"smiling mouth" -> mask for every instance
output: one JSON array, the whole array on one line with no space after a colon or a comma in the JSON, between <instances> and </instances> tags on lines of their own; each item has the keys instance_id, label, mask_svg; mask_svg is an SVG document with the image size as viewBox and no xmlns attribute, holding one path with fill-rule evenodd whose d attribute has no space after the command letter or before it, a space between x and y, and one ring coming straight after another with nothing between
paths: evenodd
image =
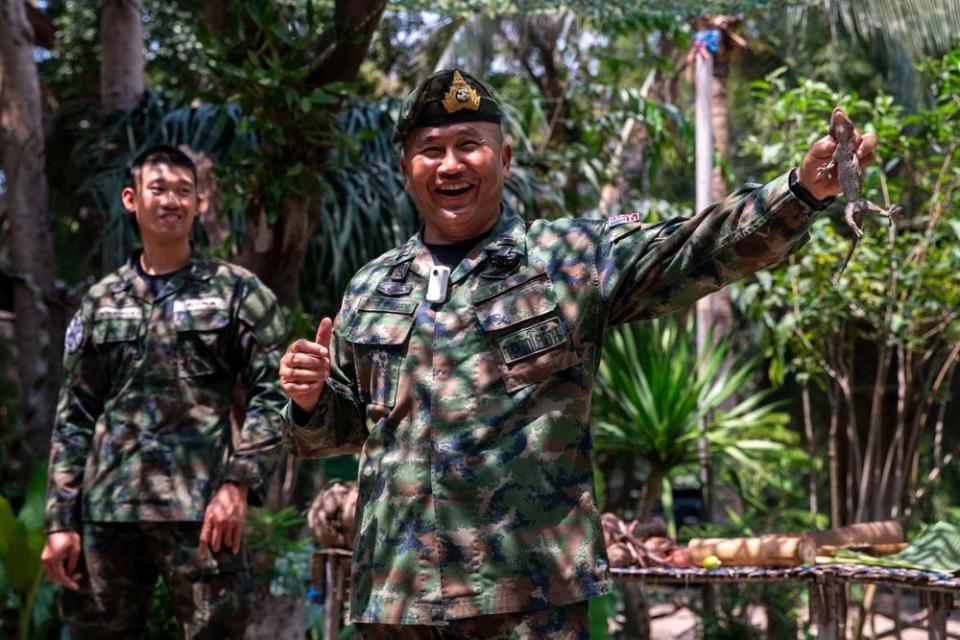
<instances>
[{"instance_id":1,"label":"smiling mouth","mask_svg":"<svg viewBox=\"0 0 960 640\"><path fill-rule=\"evenodd\" d=\"M439 195L447 197L456 197L467 193L473 188L472 185L457 185L450 187L443 187L436 190Z\"/></svg>"}]
</instances>

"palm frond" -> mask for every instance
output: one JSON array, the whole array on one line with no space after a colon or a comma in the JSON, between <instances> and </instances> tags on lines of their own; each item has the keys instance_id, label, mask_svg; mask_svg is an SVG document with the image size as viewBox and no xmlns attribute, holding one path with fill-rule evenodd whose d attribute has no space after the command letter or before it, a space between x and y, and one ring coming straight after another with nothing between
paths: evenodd
<instances>
[{"instance_id":1,"label":"palm frond","mask_svg":"<svg viewBox=\"0 0 960 640\"><path fill-rule=\"evenodd\" d=\"M776 434L788 422L788 416L779 411L780 403L771 402L769 390L746 394L728 410L719 410L720 405L746 388L759 363L754 359L738 360L731 366L725 365L730 349L729 340L719 340L711 350L699 352L694 348L694 334L689 324L672 319L661 319L616 329L607 337L601 365L598 371L594 401L595 438L596 448L630 452L665 474L678 465L696 463L699 453L698 445L702 422L713 452L750 469L757 469L764 455L783 449L782 442L766 433Z\"/></svg>"}]
</instances>

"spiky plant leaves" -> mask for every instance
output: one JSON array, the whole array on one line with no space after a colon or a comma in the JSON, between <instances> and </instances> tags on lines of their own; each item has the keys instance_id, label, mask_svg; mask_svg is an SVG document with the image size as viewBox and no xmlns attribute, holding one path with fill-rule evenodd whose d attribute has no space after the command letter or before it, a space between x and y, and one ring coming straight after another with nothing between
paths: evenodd
<instances>
[{"instance_id":1,"label":"spiky plant leaves","mask_svg":"<svg viewBox=\"0 0 960 640\"><path fill-rule=\"evenodd\" d=\"M782 450L788 416L778 410L779 404L771 401L767 390L744 393L759 364L755 359L734 358L732 366L724 365L730 355L730 341L720 339L710 351L696 352L692 328L688 324L669 317L614 329L607 337L597 379L593 409L595 445L598 451L615 451L643 459L650 467L647 493L660 491L659 481L684 466L696 464L699 454L698 443L702 425L714 458L720 465L730 462L760 474L764 455ZM731 409L721 410L720 406L735 394L739 395Z\"/></svg>"}]
</instances>

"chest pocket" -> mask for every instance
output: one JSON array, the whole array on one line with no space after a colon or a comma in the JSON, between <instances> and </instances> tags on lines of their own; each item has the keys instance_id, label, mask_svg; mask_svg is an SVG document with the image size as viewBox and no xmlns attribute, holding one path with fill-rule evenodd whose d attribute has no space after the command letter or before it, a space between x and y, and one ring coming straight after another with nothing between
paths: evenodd
<instances>
[{"instance_id":1,"label":"chest pocket","mask_svg":"<svg viewBox=\"0 0 960 640\"><path fill-rule=\"evenodd\" d=\"M179 378L192 377L212 374L224 368L225 348L223 340L230 322L228 300L218 297L174 300L174 322L177 334L177 350Z\"/></svg>"},{"instance_id":2,"label":"chest pocket","mask_svg":"<svg viewBox=\"0 0 960 640\"><path fill-rule=\"evenodd\" d=\"M138 308L125 308L120 310L107 309L106 312L117 311L123 312L114 315L98 310L91 332L91 339L97 349L109 375L115 379L122 377L132 364L137 355L139 344L138 340L141 320L136 314L142 311Z\"/></svg>"},{"instance_id":3,"label":"chest pocket","mask_svg":"<svg viewBox=\"0 0 960 640\"><path fill-rule=\"evenodd\" d=\"M509 393L543 380L555 373L578 364L581 358L574 344L567 326L557 309L557 297L551 282L542 265L531 265L514 275L493 284L478 288L472 296L479 326L489 340L499 370Z\"/></svg>"},{"instance_id":4,"label":"chest pocket","mask_svg":"<svg viewBox=\"0 0 960 640\"><path fill-rule=\"evenodd\" d=\"M393 407L396 401L402 363L406 355L406 345L415 319L414 313L418 305L416 301L373 296L363 296L351 321L342 335L352 348L357 381L362 402Z\"/></svg>"}]
</instances>

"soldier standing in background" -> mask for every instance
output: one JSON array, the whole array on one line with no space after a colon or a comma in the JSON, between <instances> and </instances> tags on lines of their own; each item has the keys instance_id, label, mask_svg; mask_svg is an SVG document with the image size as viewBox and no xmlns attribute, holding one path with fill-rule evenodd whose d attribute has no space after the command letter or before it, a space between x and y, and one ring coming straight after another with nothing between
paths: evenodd
<instances>
[{"instance_id":1,"label":"soldier standing in background","mask_svg":"<svg viewBox=\"0 0 960 640\"><path fill-rule=\"evenodd\" d=\"M500 108L484 86L466 73L450 70L430 76L407 98L394 137L402 147L401 168L425 224L419 234L363 267L349 283L337 320L323 319L314 340L293 342L281 361L280 384L290 399L284 431L287 446L297 455L313 457L360 452L358 530L353 559L351 616L363 638L589 638L587 600L613 590L594 493L589 422L591 395L605 332L612 326L671 313L745 275L780 261L801 245L817 213L839 189L835 173L818 182L815 172L832 157L835 144L828 136L814 144L799 167L760 187L745 188L694 216L648 225L636 213L600 219L523 220L500 200L512 153L500 129ZM862 164L871 163L876 137L856 135L852 143Z\"/></svg>"},{"instance_id":2,"label":"soldier standing in background","mask_svg":"<svg viewBox=\"0 0 960 640\"><path fill-rule=\"evenodd\" d=\"M195 166L183 152L163 145L141 153L131 164L130 183L121 193L124 206L136 219L143 247L125 265L90 288L66 332L63 382L52 440L43 563L51 580L68 588L62 592L61 613L77 638L144 638L148 604L158 573L166 581L184 638L241 638L251 614L253 587L240 542L249 499L262 490L280 447L279 412L284 401L276 382L279 349L287 334L274 294L245 269L192 252L190 234L198 204ZM230 417L231 405L238 376L247 394L247 410L234 447Z\"/></svg>"}]
</instances>

